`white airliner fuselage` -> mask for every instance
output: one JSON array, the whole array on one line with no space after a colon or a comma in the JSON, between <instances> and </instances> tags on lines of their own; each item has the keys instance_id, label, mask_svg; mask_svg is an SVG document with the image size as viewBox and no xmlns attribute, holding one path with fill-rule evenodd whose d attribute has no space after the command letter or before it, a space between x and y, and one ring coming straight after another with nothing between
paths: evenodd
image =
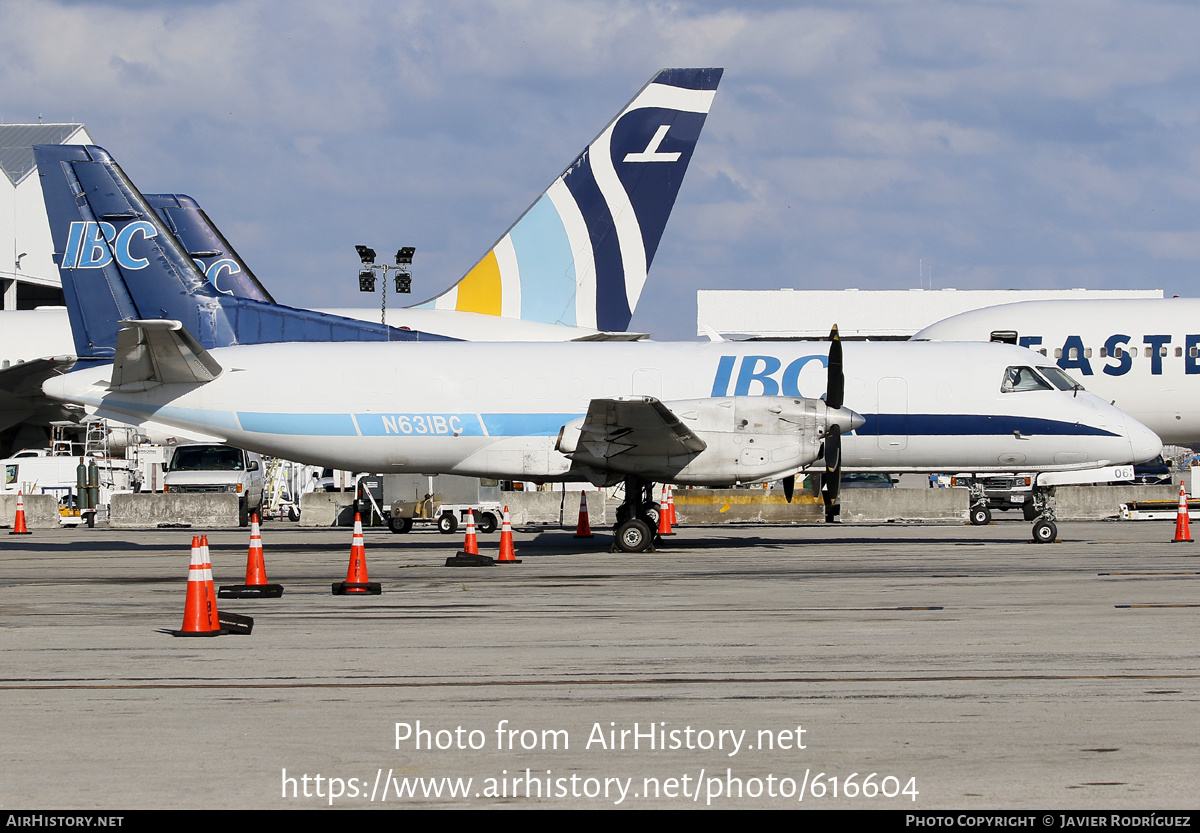
<instances>
[{"instance_id":1,"label":"white airliner fuselage","mask_svg":"<svg viewBox=\"0 0 1200 833\"><path fill-rule=\"evenodd\" d=\"M1200 299L1166 299L1034 301L994 306L957 315L936 323L914 336L914 340L985 341L995 338L1015 338L1016 343L1036 350L1077 379L1084 387L1116 405L1155 431L1166 444L1189 445L1200 443Z\"/></svg>"},{"instance_id":2,"label":"white airliner fuselage","mask_svg":"<svg viewBox=\"0 0 1200 833\"><path fill-rule=\"evenodd\" d=\"M788 475L814 462L819 449L796 449L796 438L772 439L756 433L755 417L712 421L749 403L822 396L826 385L827 343L491 344L468 343L334 344L290 343L220 348L208 353L222 368L211 382L110 389L111 367L102 366L50 380L43 389L51 396L99 408L102 414L134 421L149 421L222 438L239 447L313 464L385 472L435 472L518 479L587 479L560 449L564 428L584 417L591 401L631 395L655 397L692 428L706 424L723 438L711 450L728 458L714 467L684 469L673 482L704 484L752 482ZM1032 390L1003 390L1011 368L1034 368L1042 358L1025 349L993 344L851 343L845 344L845 405L867 421L842 441L844 467L888 471L1071 470L1137 462L1157 456L1162 446L1151 431L1099 398L1042 385Z\"/></svg>"}]
</instances>

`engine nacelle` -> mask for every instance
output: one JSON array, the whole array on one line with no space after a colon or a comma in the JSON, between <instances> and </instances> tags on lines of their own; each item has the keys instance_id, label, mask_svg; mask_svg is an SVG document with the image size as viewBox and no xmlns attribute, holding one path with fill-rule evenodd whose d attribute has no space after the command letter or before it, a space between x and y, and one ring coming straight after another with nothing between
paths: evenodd
<instances>
[{"instance_id":1,"label":"engine nacelle","mask_svg":"<svg viewBox=\"0 0 1200 833\"><path fill-rule=\"evenodd\" d=\"M744 396L661 402L678 423L665 426L659 412L612 408L607 415L593 407L588 416L565 425L557 449L578 464L599 470L642 476L649 480L694 485L725 485L774 479L794 474L818 459L831 425L837 424L845 433L862 424L862 418L848 409L828 409L823 400L790 397ZM647 397L616 397L613 403L646 403L647 408L660 404ZM643 413L655 419L638 419Z\"/></svg>"}]
</instances>

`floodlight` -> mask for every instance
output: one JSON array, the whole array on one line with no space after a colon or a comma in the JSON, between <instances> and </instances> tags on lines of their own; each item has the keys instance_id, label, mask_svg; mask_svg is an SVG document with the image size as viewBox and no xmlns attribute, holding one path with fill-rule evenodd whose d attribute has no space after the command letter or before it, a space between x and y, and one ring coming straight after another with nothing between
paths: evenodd
<instances>
[{"instance_id":1,"label":"floodlight","mask_svg":"<svg viewBox=\"0 0 1200 833\"><path fill-rule=\"evenodd\" d=\"M363 264L374 264L376 258L376 254L374 250L364 245L356 245L355 248L358 253Z\"/></svg>"},{"instance_id":2,"label":"floodlight","mask_svg":"<svg viewBox=\"0 0 1200 833\"><path fill-rule=\"evenodd\" d=\"M365 292L374 292L376 280L374 273L369 269L364 269L359 272L358 278L360 291Z\"/></svg>"},{"instance_id":3,"label":"floodlight","mask_svg":"<svg viewBox=\"0 0 1200 833\"><path fill-rule=\"evenodd\" d=\"M399 249L396 254L396 264L400 266L411 264L415 253L415 247L407 246Z\"/></svg>"}]
</instances>

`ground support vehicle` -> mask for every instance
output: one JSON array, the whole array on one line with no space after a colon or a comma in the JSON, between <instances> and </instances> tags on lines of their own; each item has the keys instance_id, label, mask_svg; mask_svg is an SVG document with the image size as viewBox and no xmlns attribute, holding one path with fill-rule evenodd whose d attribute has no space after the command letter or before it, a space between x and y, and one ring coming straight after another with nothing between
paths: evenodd
<instances>
[{"instance_id":1,"label":"ground support vehicle","mask_svg":"<svg viewBox=\"0 0 1200 833\"><path fill-rule=\"evenodd\" d=\"M58 455L37 451L23 450L13 457L0 461L0 492L32 494L55 494L59 504L60 523L64 525L95 524L97 511L105 511L114 492L131 491L138 474L129 460L94 456ZM81 477L80 466L84 469Z\"/></svg>"},{"instance_id":2,"label":"ground support vehicle","mask_svg":"<svg viewBox=\"0 0 1200 833\"><path fill-rule=\"evenodd\" d=\"M167 464L164 485L164 492L184 494L229 493L239 495L239 524L244 527L248 525L250 516L257 513L261 518L264 492L263 469L260 456L256 453L221 444L201 443L189 443L175 447Z\"/></svg>"},{"instance_id":3,"label":"ground support vehicle","mask_svg":"<svg viewBox=\"0 0 1200 833\"><path fill-rule=\"evenodd\" d=\"M1025 520L1031 521L1037 518L1044 506L1038 508L1032 475L995 475L977 477L957 476L952 479L952 486L965 486L969 491L969 520L974 525L985 525L991 522L993 511L1021 510Z\"/></svg>"},{"instance_id":4,"label":"ground support vehicle","mask_svg":"<svg viewBox=\"0 0 1200 833\"><path fill-rule=\"evenodd\" d=\"M388 475L376 478L382 481L383 501L377 505L387 508L380 515L385 515L388 528L395 533L409 532L415 525L435 525L442 534L452 534L465 524L469 510L473 515L479 533L487 535L499 527L503 511L500 489L498 482L453 475L440 475L432 477L420 475Z\"/></svg>"}]
</instances>

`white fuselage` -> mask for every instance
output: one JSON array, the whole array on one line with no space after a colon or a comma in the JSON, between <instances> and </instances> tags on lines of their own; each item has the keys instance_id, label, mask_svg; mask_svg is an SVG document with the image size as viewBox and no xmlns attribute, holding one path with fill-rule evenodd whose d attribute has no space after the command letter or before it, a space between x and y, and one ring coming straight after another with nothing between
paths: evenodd
<instances>
[{"instance_id":1,"label":"white fuselage","mask_svg":"<svg viewBox=\"0 0 1200 833\"><path fill-rule=\"evenodd\" d=\"M914 336L914 340L987 341L996 333L1016 332L1017 343L1039 351L1099 397L1110 401L1155 431L1166 444L1189 445L1200 443L1200 299L1165 299L1032 301L991 307L960 314L934 324Z\"/></svg>"},{"instance_id":2,"label":"white fuselage","mask_svg":"<svg viewBox=\"0 0 1200 833\"><path fill-rule=\"evenodd\" d=\"M46 309L0 311L0 368L39 358L74 355L75 349L67 309L55 307Z\"/></svg>"},{"instance_id":3,"label":"white fuselage","mask_svg":"<svg viewBox=\"0 0 1200 833\"><path fill-rule=\"evenodd\" d=\"M509 341L541 342L546 341L565 341L594 335L599 331L584 327L550 324L476 313L414 308L395 308L387 311L387 324L393 326L465 340L502 342ZM33 310L0 310L0 367L38 358L75 355L75 349L67 310L62 307L49 307ZM381 310L367 308L337 308L317 311L353 319L379 323Z\"/></svg>"},{"instance_id":4,"label":"white fuselage","mask_svg":"<svg viewBox=\"0 0 1200 833\"><path fill-rule=\"evenodd\" d=\"M583 479L556 447L561 427L586 413L590 400L623 395L649 395L664 401L771 395L818 398L825 392L828 343L642 343L492 344L474 343L330 344L293 343L223 348L210 351L223 370L215 380L199 385L164 385L145 391L108 391L109 367L76 372L45 383L47 395L101 408L103 413L156 422L223 438L239 447L319 465L382 472L453 473L515 479ZM1002 393L1007 367L1036 365L1041 357L1021 348L989 344L849 343L845 344L845 406L866 417L866 424L843 439L844 467L894 471L1066 470L1136 462L1156 456L1162 445L1148 429L1096 397L1054 390ZM717 480L730 483L744 479L734 472Z\"/></svg>"}]
</instances>

